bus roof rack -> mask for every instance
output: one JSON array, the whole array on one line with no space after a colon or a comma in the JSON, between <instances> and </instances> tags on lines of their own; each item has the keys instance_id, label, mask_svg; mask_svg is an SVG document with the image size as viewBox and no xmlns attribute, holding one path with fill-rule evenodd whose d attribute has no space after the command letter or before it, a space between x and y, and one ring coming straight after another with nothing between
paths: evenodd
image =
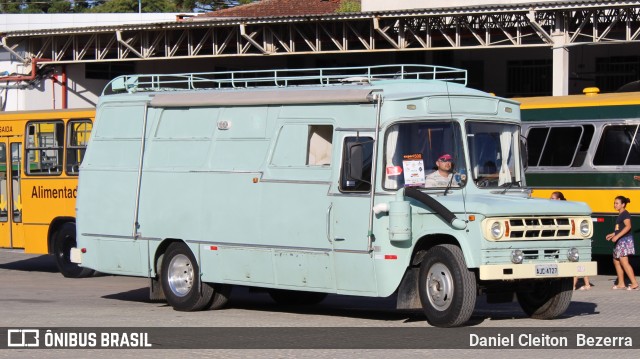
<instances>
[{"instance_id":1,"label":"bus roof rack","mask_svg":"<svg viewBox=\"0 0 640 359\"><path fill-rule=\"evenodd\" d=\"M375 80L404 79L437 80L467 84L467 70L443 66L406 64L371 66L323 68L291 69L234 71L168 74L147 74L125 75L117 77L108 83L103 91L102 95L125 92L132 93L146 91L178 91L204 89L224 89L259 87L285 87L311 85L318 86L329 86L350 83L368 83Z\"/></svg>"}]
</instances>

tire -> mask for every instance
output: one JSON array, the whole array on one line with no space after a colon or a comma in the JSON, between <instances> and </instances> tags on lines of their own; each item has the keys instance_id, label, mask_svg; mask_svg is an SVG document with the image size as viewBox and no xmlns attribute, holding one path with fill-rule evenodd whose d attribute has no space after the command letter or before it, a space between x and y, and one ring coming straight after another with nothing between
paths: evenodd
<instances>
[{"instance_id":1,"label":"tire","mask_svg":"<svg viewBox=\"0 0 640 359\"><path fill-rule=\"evenodd\" d=\"M214 295L214 288L206 282L201 285L199 268L194 255L186 244L182 242L176 242L169 245L162 259L160 275L163 292L169 305L178 311L196 311L204 309L211 305Z\"/></svg>"},{"instance_id":2,"label":"tire","mask_svg":"<svg viewBox=\"0 0 640 359\"><path fill-rule=\"evenodd\" d=\"M567 309L571 301L573 286L573 278L560 278L562 279L544 280L534 280L530 289L516 292L516 296L519 303L524 312L533 319L553 319L563 314Z\"/></svg>"},{"instance_id":3,"label":"tire","mask_svg":"<svg viewBox=\"0 0 640 359\"><path fill-rule=\"evenodd\" d=\"M328 293L316 292L297 291L289 290L271 289L268 293L273 300L278 304L283 305L314 305L318 304L323 301L326 297Z\"/></svg>"},{"instance_id":4,"label":"tire","mask_svg":"<svg viewBox=\"0 0 640 359\"><path fill-rule=\"evenodd\" d=\"M231 293L232 287L231 285L216 284L214 287L214 294L211 302L209 305L208 309L212 310L216 310L224 308L227 304Z\"/></svg>"},{"instance_id":5,"label":"tire","mask_svg":"<svg viewBox=\"0 0 640 359\"><path fill-rule=\"evenodd\" d=\"M70 249L77 246L76 239L76 232L75 223L64 223L54 235L53 252L58 269L63 276L69 278L82 278L90 276L94 274L94 270L82 267L77 264L70 261Z\"/></svg>"},{"instance_id":6,"label":"tire","mask_svg":"<svg viewBox=\"0 0 640 359\"><path fill-rule=\"evenodd\" d=\"M476 277L466 266L461 249L455 245L443 244L434 247L427 252L420 266L418 288L420 299L428 321L431 325L439 327L453 327L462 325L468 321L474 310L476 299Z\"/></svg>"}]
</instances>

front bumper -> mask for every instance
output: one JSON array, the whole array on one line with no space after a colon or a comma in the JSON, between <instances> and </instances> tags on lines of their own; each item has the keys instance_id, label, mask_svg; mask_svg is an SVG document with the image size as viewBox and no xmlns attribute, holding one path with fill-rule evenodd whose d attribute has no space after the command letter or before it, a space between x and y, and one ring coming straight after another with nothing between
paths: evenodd
<instances>
[{"instance_id":1,"label":"front bumper","mask_svg":"<svg viewBox=\"0 0 640 359\"><path fill-rule=\"evenodd\" d=\"M504 264L482 265L479 268L479 272L480 280L501 280L524 279L541 279L583 276L592 276L597 275L597 262L562 262L564 263L536 263L514 264ZM557 264L558 273L554 275L536 275L536 265L547 265L550 264Z\"/></svg>"}]
</instances>

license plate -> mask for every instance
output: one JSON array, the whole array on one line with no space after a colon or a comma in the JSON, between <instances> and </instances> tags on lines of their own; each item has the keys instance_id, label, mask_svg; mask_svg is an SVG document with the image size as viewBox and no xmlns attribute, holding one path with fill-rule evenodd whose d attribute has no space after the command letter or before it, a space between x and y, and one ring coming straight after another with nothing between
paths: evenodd
<instances>
[{"instance_id":1,"label":"license plate","mask_svg":"<svg viewBox=\"0 0 640 359\"><path fill-rule=\"evenodd\" d=\"M536 265L535 267L537 276L551 276L558 275L558 269L557 264L547 264L543 265Z\"/></svg>"}]
</instances>

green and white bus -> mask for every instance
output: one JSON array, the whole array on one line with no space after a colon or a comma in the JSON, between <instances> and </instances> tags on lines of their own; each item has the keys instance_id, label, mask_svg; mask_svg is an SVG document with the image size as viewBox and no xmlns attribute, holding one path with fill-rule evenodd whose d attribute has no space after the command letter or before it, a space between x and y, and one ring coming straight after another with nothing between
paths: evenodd
<instances>
[{"instance_id":1,"label":"green and white bus","mask_svg":"<svg viewBox=\"0 0 640 359\"><path fill-rule=\"evenodd\" d=\"M596 275L596 263L591 261L592 213L586 204L531 198L525 183L520 138L520 112L518 103L466 87L466 70L420 65L390 65L374 67L127 76L114 79L99 100L94 128L80 172L77 208L77 247L72 251L74 263L106 273L149 277L152 297L164 297L174 309L188 311L223 307L233 285L265 288L278 303L314 304L330 293L384 298L397 293L397 308L422 308L432 326L462 326L472 315L478 294L486 293L490 302L511 302L515 296L525 312L534 318L551 319L563 314L571 301L573 276ZM434 174L442 177L433 186L425 178Z\"/></svg>"},{"instance_id":2,"label":"green and white bus","mask_svg":"<svg viewBox=\"0 0 640 359\"><path fill-rule=\"evenodd\" d=\"M548 198L553 191L561 191L568 200L585 202L592 208L594 225L593 254L611 256L613 244L605 240L605 236L613 231L618 214L613 207L614 197L621 195L630 198L631 202L627 207L632 217L632 227L637 249L640 244L637 235L640 231L640 135L637 130L640 123L640 92L598 94L597 88L587 88L584 95L549 97L537 97L516 99L521 103L523 126L522 132L527 137L528 151L527 185L533 187L533 197Z\"/></svg>"}]
</instances>

